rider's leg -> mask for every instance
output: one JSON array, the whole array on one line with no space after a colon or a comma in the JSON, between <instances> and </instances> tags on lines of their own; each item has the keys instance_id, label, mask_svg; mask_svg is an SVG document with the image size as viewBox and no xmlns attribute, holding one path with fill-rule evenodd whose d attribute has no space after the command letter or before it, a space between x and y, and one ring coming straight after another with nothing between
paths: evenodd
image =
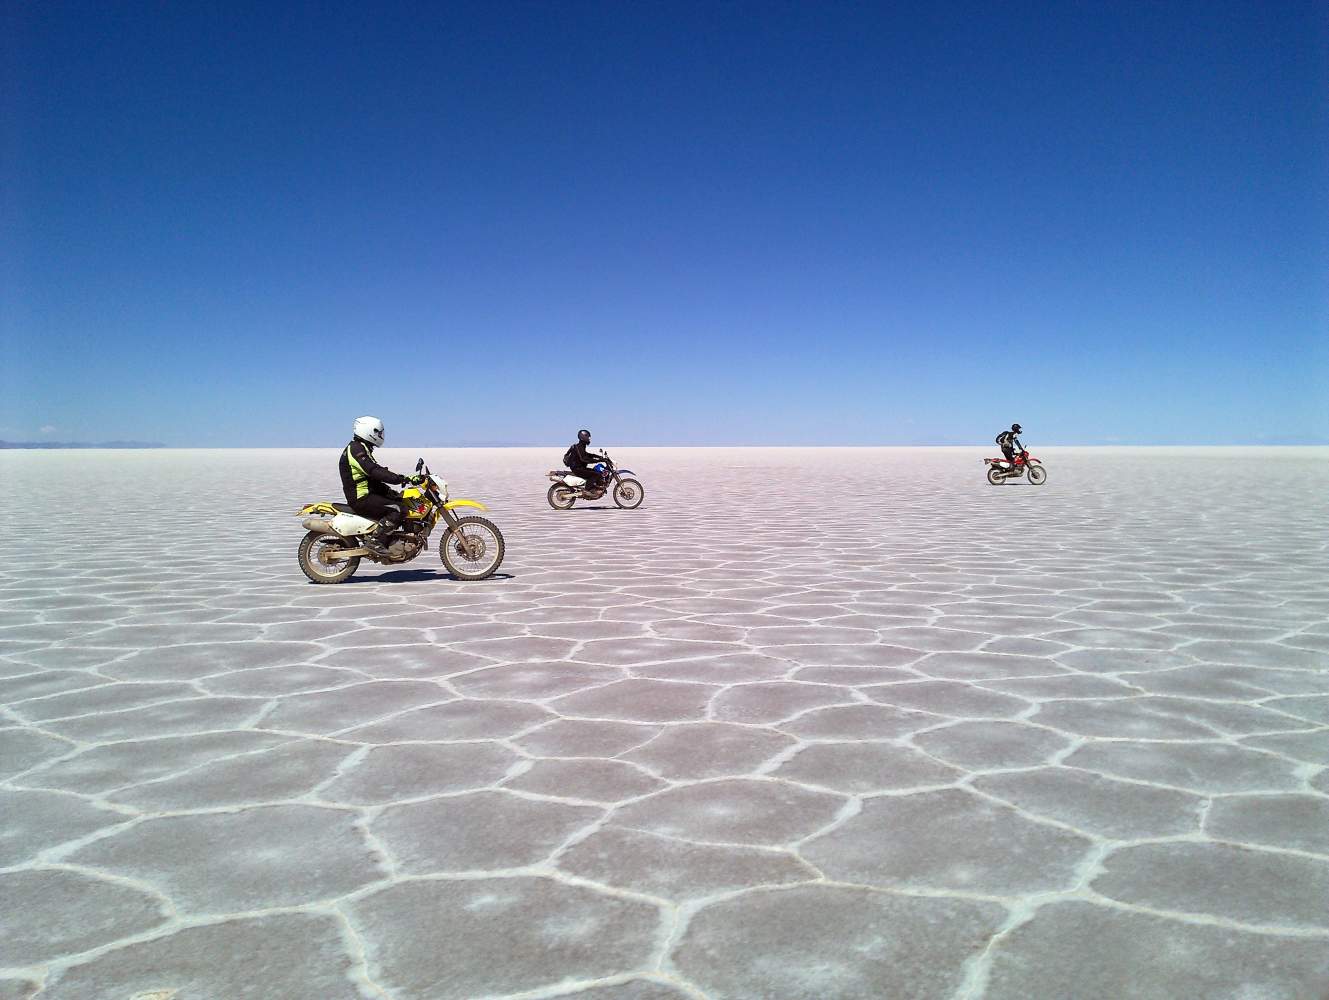
<instances>
[{"instance_id":1,"label":"rider's leg","mask_svg":"<svg viewBox=\"0 0 1329 1000\"><path fill-rule=\"evenodd\" d=\"M384 539L401 526L404 516L404 509L401 503L377 494L369 494L353 502L352 506L359 515L378 521L375 534L380 539ZM371 540L371 548L380 547Z\"/></svg>"}]
</instances>

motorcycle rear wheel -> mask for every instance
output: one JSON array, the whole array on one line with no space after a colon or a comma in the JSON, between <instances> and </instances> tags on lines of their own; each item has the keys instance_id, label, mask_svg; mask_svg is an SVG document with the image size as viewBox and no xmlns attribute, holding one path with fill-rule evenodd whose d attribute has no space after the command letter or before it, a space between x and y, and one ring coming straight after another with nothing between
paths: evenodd
<instances>
[{"instance_id":1,"label":"motorcycle rear wheel","mask_svg":"<svg viewBox=\"0 0 1329 1000\"><path fill-rule=\"evenodd\" d=\"M1028 469L1028 479L1031 485L1042 485L1046 480L1047 475L1045 469L1040 465L1030 465Z\"/></svg>"},{"instance_id":2,"label":"motorcycle rear wheel","mask_svg":"<svg viewBox=\"0 0 1329 1000\"><path fill-rule=\"evenodd\" d=\"M626 478L618 481L613 488L613 498L616 505L624 509L637 509L644 500L645 491L641 483L634 479Z\"/></svg>"},{"instance_id":3,"label":"motorcycle rear wheel","mask_svg":"<svg viewBox=\"0 0 1329 1000\"><path fill-rule=\"evenodd\" d=\"M505 546L502 534L496 525L486 519L474 516L457 518L456 526L450 528L439 541L439 552L445 568L457 579L471 581L484 579L495 572L504 558Z\"/></svg>"},{"instance_id":4,"label":"motorcycle rear wheel","mask_svg":"<svg viewBox=\"0 0 1329 1000\"><path fill-rule=\"evenodd\" d=\"M1000 485L1004 483L1005 477L995 466L989 466L987 473L987 480L992 485Z\"/></svg>"},{"instance_id":5,"label":"motorcycle rear wheel","mask_svg":"<svg viewBox=\"0 0 1329 1000\"><path fill-rule=\"evenodd\" d=\"M550 506L557 510L567 510L572 508L576 499L575 492L565 484L555 483L548 489L547 498Z\"/></svg>"},{"instance_id":6,"label":"motorcycle rear wheel","mask_svg":"<svg viewBox=\"0 0 1329 1000\"><path fill-rule=\"evenodd\" d=\"M298 562L304 575L315 584L337 584L347 579L355 572L360 562L360 556L328 564L322 563L318 557L321 550L346 547L345 540L335 534L325 532L309 531L301 541L298 550Z\"/></svg>"}]
</instances>

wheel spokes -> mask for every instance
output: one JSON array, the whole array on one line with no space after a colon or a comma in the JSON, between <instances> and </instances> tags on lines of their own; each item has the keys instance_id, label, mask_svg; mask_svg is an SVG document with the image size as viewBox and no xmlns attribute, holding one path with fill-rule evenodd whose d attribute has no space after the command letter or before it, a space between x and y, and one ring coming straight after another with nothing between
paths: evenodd
<instances>
[{"instance_id":1,"label":"wheel spokes","mask_svg":"<svg viewBox=\"0 0 1329 1000\"><path fill-rule=\"evenodd\" d=\"M454 555L468 572L476 572L490 564L498 551L498 539L489 528L479 525L464 525L455 532L453 538L449 539L449 544Z\"/></svg>"}]
</instances>

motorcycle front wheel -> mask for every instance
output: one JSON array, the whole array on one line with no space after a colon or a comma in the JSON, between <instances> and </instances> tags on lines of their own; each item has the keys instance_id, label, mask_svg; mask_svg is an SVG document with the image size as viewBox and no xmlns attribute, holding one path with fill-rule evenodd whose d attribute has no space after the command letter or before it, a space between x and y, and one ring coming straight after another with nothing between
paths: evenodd
<instances>
[{"instance_id":1,"label":"motorcycle front wheel","mask_svg":"<svg viewBox=\"0 0 1329 1000\"><path fill-rule=\"evenodd\" d=\"M457 519L456 525L448 530L439 543L439 550L444 567L457 579L470 581L484 579L495 572L503 560L505 548L503 536L496 525L484 518L468 516Z\"/></svg>"},{"instance_id":2,"label":"motorcycle front wheel","mask_svg":"<svg viewBox=\"0 0 1329 1000\"><path fill-rule=\"evenodd\" d=\"M987 481L992 485L1001 485L1005 478L995 466L989 466L987 473Z\"/></svg>"},{"instance_id":3,"label":"motorcycle front wheel","mask_svg":"<svg viewBox=\"0 0 1329 1000\"><path fill-rule=\"evenodd\" d=\"M1042 485L1046 480L1047 475L1045 469L1040 465L1030 465L1028 469L1028 478L1031 485Z\"/></svg>"},{"instance_id":4,"label":"motorcycle front wheel","mask_svg":"<svg viewBox=\"0 0 1329 1000\"><path fill-rule=\"evenodd\" d=\"M574 491L564 484L556 483L548 489L547 498L550 506L557 510L566 510L571 509L575 502L576 496Z\"/></svg>"},{"instance_id":5,"label":"motorcycle front wheel","mask_svg":"<svg viewBox=\"0 0 1329 1000\"><path fill-rule=\"evenodd\" d=\"M624 509L635 509L640 506L644 499L644 488L640 482L634 479L626 478L618 480L613 489L613 498L616 505Z\"/></svg>"},{"instance_id":6,"label":"motorcycle front wheel","mask_svg":"<svg viewBox=\"0 0 1329 1000\"><path fill-rule=\"evenodd\" d=\"M313 531L309 531L300 542L298 553L298 561L301 569L308 579L317 584L336 584L348 579L356 570L360 562L360 556L328 563L322 562L319 557L321 553L329 552L346 547L346 541L336 534Z\"/></svg>"}]
</instances>

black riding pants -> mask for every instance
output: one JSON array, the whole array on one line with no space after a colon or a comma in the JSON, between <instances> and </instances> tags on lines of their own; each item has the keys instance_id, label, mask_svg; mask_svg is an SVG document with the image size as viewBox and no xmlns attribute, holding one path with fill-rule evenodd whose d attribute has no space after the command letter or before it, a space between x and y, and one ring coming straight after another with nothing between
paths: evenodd
<instances>
[{"instance_id":1,"label":"black riding pants","mask_svg":"<svg viewBox=\"0 0 1329 1000\"><path fill-rule=\"evenodd\" d=\"M405 510L403 504L398 500L371 493L354 501L350 504L357 514L371 519L384 521L395 527L399 527L403 524Z\"/></svg>"},{"instance_id":2,"label":"black riding pants","mask_svg":"<svg viewBox=\"0 0 1329 1000\"><path fill-rule=\"evenodd\" d=\"M589 487L598 488L603 485L602 475L590 466L581 466L571 468L571 473L576 476L586 479Z\"/></svg>"},{"instance_id":3,"label":"black riding pants","mask_svg":"<svg viewBox=\"0 0 1329 1000\"><path fill-rule=\"evenodd\" d=\"M1015 451L1013 446L1009 445L1004 445L1000 447L1006 459L1006 460L1013 463L1015 458Z\"/></svg>"}]
</instances>

